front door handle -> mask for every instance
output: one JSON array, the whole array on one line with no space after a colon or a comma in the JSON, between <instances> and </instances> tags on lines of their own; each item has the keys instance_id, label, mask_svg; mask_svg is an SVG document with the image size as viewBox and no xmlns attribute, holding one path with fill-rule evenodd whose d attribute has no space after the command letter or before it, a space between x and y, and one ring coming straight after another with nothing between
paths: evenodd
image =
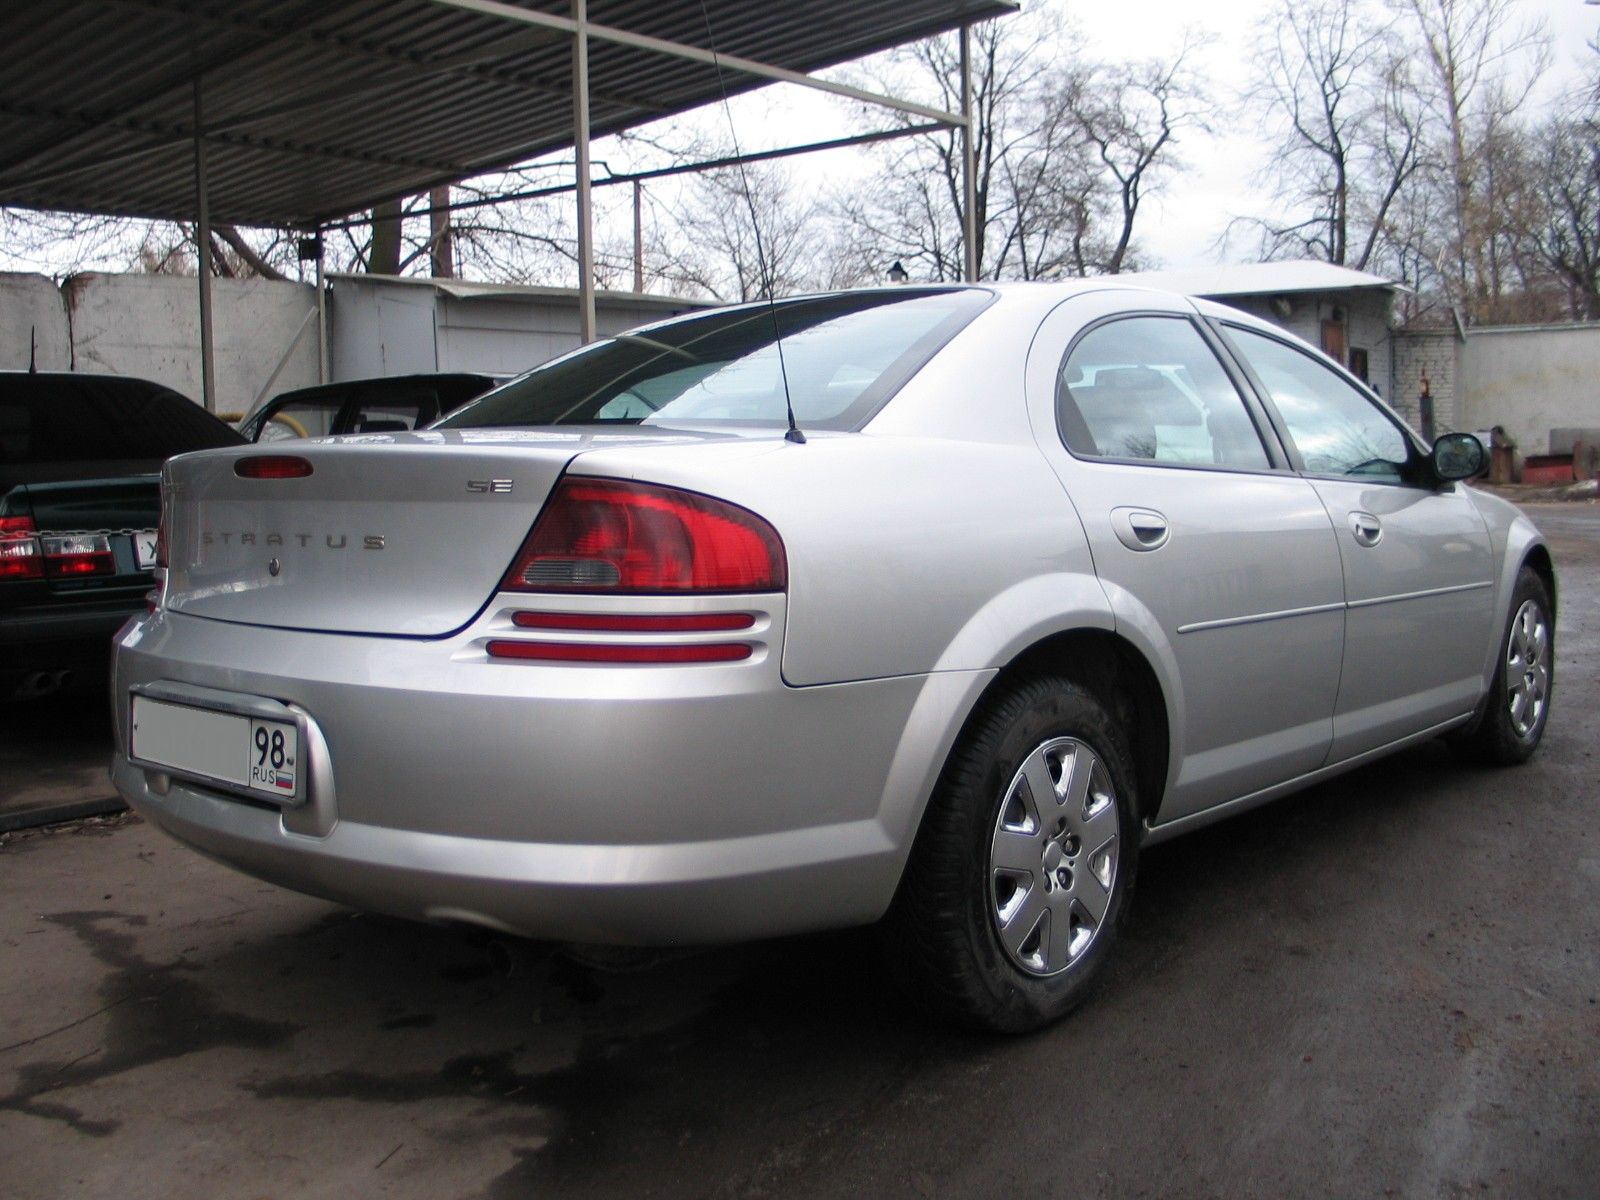
<instances>
[{"instance_id":1,"label":"front door handle","mask_svg":"<svg viewBox=\"0 0 1600 1200\"><path fill-rule=\"evenodd\" d=\"M1111 516L1113 530L1120 541L1131 550L1142 552L1154 551L1165 545L1170 537L1170 526L1164 515L1154 510L1124 507L1112 509Z\"/></svg>"},{"instance_id":2,"label":"front door handle","mask_svg":"<svg viewBox=\"0 0 1600 1200\"><path fill-rule=\"evenodd\" d=\"M1382 526L1378 518L1368 512L1354 511L1349 514L1348 521L1353 535L1358 544L1368 548L1376 546L1382 538Z\"/></svg>"}]
</instances>

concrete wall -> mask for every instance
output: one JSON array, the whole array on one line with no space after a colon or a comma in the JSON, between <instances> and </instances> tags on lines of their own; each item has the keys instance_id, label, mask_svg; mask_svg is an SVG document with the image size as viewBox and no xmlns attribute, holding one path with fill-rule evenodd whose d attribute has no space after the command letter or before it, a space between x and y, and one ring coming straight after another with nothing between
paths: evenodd
<instances>
[{"instance_id":1,"label":"concrete wall","mask_svg":"<svg viewBox=\"0 0 1600 1200\"><path fill-rule=\"evenodd\" d=\"M0 370L27 369L30 359L30 335L34 349L34 361L38 370L70 370L72 354L70 332L65 302L61 292L52 281L42 275L0 272Z\"/></svg>"},{"instance_id":2,"label":"concrete wall","mask_svg":"<svg viewBox=\"0 0 1600 1200\"><path fill-rule=\"evenodd\" d=\"M1549 453L1551 429L1600 427L1600 324L1551 326L1481 327L1472 329L1462 349L1460 387L1463 428L1482 429L1502 424L1515 440L1522 455Z\"/></svg>"},{"instance_id":3,"label":"concrete wall","mask_svg":"<svg viewBox=\"0 0 1600 1200\"><path fill-rule=\"evenodd\" d=\"M569 290L361 276L335 276L329 291L330 365L335 380L445 370L515 374L579 346L576 294ZM0 274L0 370L27 368L31 329L37 342L38 369L112 373L155 379L199 402L202 393L197 282L184 276L90 274L72 277L59 287L40 274ZM316 320L303 324L316 305L312 286L277 281L217 279L213 288L217 412L241 414L249 409L287 351L289 356L268 394L315 384L319 373ZM603 335L705 306L694 301L604 292L597 299L597 325Z\"/></svg>"},{"instance_id":4,"label":"concrete wall","mask_svg":"<svg viewBox=\"0 0 1600 1200\"><path fill-rule=\"evenodd\" d=\"M471 371L514 375L580 345L576 294L566 289L483 285L439 281L339 275L331 282L329 302L333 376L335 380L436 371ZM601 293L596 300L597 329L603 336L703 306L696 302L620 293Z\"/></svg>"},{"instance_id":5,"label":"concrete wall","mask_svg":"<svg viewBox=\"0 0 1600 1200\"><path fill-rule=\"evenodd\" d=\"M39 275L0 275L0 368L26 367L29 328L38 328L38 368L129 375L158 381L199 402L202 394L197 281L191 278L151 275L113 275L92 273L72 277L59 287ZM212 287L217 411L243 413L266 383L316 301L311 286L278 281L217 279ZM273 386L274 392L317 382L316 325L311 322Z\"/></svg>"},{"instance_id":6,"label":"concrete wall","mask_svg":"<svg viewBox=\"0 0 1600 1200\"><path fill-rule=\"evenodd\" d=\"M77 370L126 374L159 381L198 401L202 394L198 289L195 279L173 276L88 274L73 277L64 284ZM213 317L217 412L244 412L264 385L315 303L313 287L276 280L213 280ZM313 320L272 389L276 391L317 383L316 327Z\"/></svg>"}]
</instances>

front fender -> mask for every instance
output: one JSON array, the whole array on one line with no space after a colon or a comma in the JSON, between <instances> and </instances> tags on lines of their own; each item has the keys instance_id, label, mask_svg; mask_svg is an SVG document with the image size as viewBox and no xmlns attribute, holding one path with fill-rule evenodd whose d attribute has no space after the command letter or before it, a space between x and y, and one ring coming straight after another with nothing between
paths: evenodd
<instances>
[{"instance_id":1,"label":"front fender","mask_svg":"<svg viewBox=\"0 0 1600 1200\"><path fill-rule=\"evenodd\" d=\"M1520 571L1536 548L1548 549L1545 538L1529 518L1513 505L1495 496L1473 490L1471 495L1485 523L1496 560L1495 609L1498 618L1492 622L1490 643L1484 650L1483 691L1487 693L1496 671L1510 603ZM1557 598L1553 593L1551 599L1553 606Z\"/></svg>"}]
</instances>

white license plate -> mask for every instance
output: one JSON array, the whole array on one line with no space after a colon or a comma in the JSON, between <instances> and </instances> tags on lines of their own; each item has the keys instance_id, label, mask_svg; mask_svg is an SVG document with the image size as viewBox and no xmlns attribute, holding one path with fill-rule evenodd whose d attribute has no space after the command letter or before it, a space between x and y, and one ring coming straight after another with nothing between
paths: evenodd
<instances>
[{"instance_id":1,"label":"white license plate","mask_svg":"<svg viewBox=\"0 0 1600 1200\"><path fill-rule=\"evenodd\" d=\"M132 703L131 756L139 761L222 782L288 802L298 801L304 794L297 725L214 710L167 703L136 695Z\"/></svg>"},{"instance_id":2,"label":"white license plate","mask_svg":"<svg viewBox=\"0 0 1600 1200\"><path fill-rule=\"evenodd\" d=\"M149 569L155 566L157 554L157 532L153 530L137 531L133 534L133 544L137 566L142 569Z\"/></svg>"}]
</instances>

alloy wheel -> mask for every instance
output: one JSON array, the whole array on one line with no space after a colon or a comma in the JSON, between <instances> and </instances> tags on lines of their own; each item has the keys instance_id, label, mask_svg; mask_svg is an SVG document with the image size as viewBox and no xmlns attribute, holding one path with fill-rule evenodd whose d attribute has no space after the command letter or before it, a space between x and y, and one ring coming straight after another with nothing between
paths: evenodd
<instances>
[{"instance_id":1,"label":"alloy wheel","mask_svg":"<svg viewBox=\"0 0 1600 1200\"><path fill-rule=\"evenodd\" d=\"M1008 787L995 822L987 875L992 916L1001 943L1012 962L1030 975L1049 976L1066 970L1089 950L1106 921L1117 876L1119 845L1118 807L1111 778L1099 756L1086 743L1069 737L1047 740L1027 755Z\"/></svg>"},{"instance_id":2,"label":"alloy wheel","mask_svg":"<svg viewBox=\"0 0 1600 1200\"><path fill-rule=\"evenodd\" d=\"M1543 608L1531 598L1521 605L1512 624L1507 646L1505 675L1510 722L1518 737L1525 738L1538 726L1545 713L1550 683L1551 640Z\"/></svg>"}]
</instances>

